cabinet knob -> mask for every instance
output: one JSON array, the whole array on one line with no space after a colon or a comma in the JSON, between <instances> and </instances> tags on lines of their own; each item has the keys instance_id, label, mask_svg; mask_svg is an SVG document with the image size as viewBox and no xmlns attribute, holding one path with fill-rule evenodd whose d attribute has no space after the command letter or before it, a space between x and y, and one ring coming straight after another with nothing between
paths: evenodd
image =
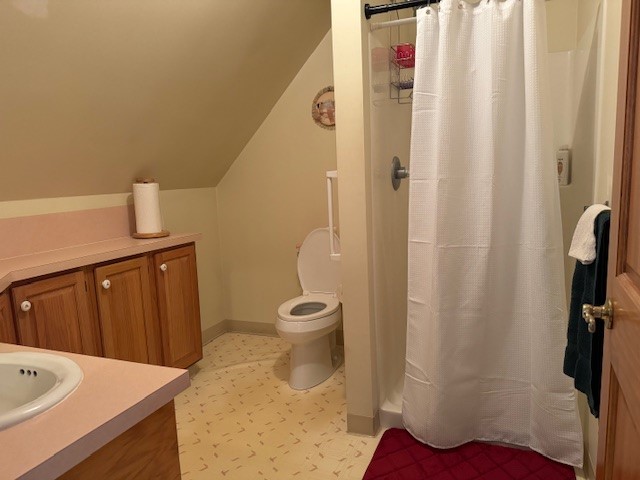
<instances>
[{"instance_id":1,"label":"cabinet knob","mask_svg":"<svg viewBox=\"0 0 640 480\"><path fill-rule=\"evenodd\" d=\"M111 284L110 280L106 279L102 282L102 287L105 289L109 289L111 285Z\"/></svg>"},{"instance_id":2,"label":"cabinet knob","mask_svg":"<svg viewBox=\"0 0 640 480\"><path fill-rule=\"evenodd\" d=\"M30 311L30 310L32 306L31 302L27 301L23 301L20 306L22 311L26 312Z\"/></svg>"},{"instance_id":3,"label":"cabinet knob","mask_svg":"<svg viewBox=\"0 0 640 480\"><path fill-rule=\"evenodd\" d=\"M164 263L159 266L161 267L159 267L161 271L166 272L168 268L166 264L167 263Z\"/></svg>"}]
</instances>

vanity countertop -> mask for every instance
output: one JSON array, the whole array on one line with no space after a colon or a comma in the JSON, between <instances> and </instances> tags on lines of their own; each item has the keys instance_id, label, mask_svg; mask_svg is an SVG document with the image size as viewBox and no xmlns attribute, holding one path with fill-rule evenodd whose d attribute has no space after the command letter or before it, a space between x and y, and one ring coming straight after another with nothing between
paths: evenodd
<instances>
[{"instance_id":1,"label":"vanity countertop","mask_svg":"<svg viewBox=\"0 0 640 480\"><path fill-rule=\"evenodd\" d=\"M84 378L75 392L46 412L0 432L0 477L23 480L32 479L44 480L56 478L170 401L190 385L188 370L184 370L62 352L56 352L16 345L0 343L0 353L23 351L33 351L46 352L67 357L75 361L83 370Z\"/></svg>"},{"instance_id":2,"label":"vanity countertop","mask_svg":"<svg viewBox=\"0 0 640 480\"><path fill-rule=\"evenodd\" d=\"M7 258L0 258L0 293L14 282L107 261L194 242L201 239L202 235L198 233L181 233L179 234L172 234L166 237L149 239L135 239L128 236L107 239L100 241L33 253Z\"/></svg>"}]
</instances>

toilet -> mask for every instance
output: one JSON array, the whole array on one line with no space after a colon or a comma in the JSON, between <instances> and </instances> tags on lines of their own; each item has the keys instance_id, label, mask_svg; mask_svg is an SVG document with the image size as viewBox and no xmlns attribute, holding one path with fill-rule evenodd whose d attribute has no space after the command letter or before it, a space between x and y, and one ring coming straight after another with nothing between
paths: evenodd
<instances>
[{"instance_id":1,"label":"toilet","mask_svg":"<svg viewBox=\"0 0 640 480\"><path fill-rule=\"evenodd\" d=\"M342 318L341 304L337 294L340 283L340 262L330 259L329 228L319 228L308 234L300 248L297 265L298 277L303 290L303 295L288 300L280 305L276 322L276 329L280 337L291 344L289 385L296 390L308 389L321 383L331 376L343 359L336 350L335 332ZM339 252L339 239L334 233L334 244Z\"/></svg>"}]
</instances>

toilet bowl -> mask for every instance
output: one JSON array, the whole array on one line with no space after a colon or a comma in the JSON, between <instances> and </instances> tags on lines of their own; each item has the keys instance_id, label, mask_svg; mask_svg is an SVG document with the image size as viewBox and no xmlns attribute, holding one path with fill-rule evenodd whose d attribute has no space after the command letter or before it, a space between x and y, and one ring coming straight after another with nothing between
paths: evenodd
<instances>
[{"instance_id":1,"label":"toilet bowl","mask_svg":"<svg viewBox=\"0 0 640 480\"><path fill-rule=\"evenodd\" d=\"M321 383L331 376L342 360L336 348L335 332L342 318L341 304L337 295L340 282L340 264L330 258L329 245L329 229L321 228L312 231L303 242L298 258L298 275L303 291L302 295L286 301L279 306L275 328L280 336L291 344L289 385L296 390L308 389ZM335 245L339 250L339 238L335 236Z\"/></svg>"}]
</instances>

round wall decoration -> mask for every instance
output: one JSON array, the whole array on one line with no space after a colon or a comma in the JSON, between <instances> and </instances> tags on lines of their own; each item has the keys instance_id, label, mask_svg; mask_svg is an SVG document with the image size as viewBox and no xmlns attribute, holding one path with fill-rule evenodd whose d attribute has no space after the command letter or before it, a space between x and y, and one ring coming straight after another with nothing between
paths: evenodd
<instances>
[{"instance_id":1,"label":"round wall decoration","mask_svg":"<svg viewBox=\"0 0 640 480\"><path fill-rule=\"evenodd\" d=\"M312 104L312 117L316 124L325 129L335 129L335 111L334 90L333 86L328 86L319 91L315 97Z\"/></svg>"}]
</instances>

